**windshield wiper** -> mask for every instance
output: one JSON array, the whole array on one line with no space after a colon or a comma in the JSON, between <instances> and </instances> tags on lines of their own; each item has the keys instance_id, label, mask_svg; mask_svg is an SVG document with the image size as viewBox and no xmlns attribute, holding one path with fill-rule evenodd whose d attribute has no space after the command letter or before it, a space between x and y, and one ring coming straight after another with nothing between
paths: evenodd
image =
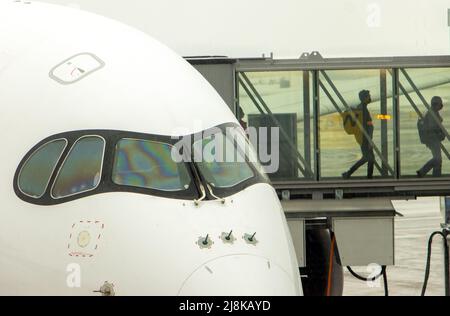
<instances>
[{"instance_id":1,"label":"windshield wiper","mask_svg":"<svg viewBox=\"0 0 450 316\"><path fill-rule=\"evenodd\" d=\"M200 189L200 190L202 194L200 198L198 199L194 199L194 204L198 206L202 200L203 201L206 197L206 192L204 187L202 183L200 182L198 182Z\"/></svg>"},{"instance_id":2,"label":"windshield wiper","mask_svg":"<svg viewBox=\"0 0 450 316\"><path fill-rule=\"evenodd\" d=\"M197 182L197 184L201 192L201 197L200 195L199 199L194 199L194 203L197 207L199 205L201 201L203 201L206 197L206 191L203 185L202 181L198 172L197 167L195 163L191 163L191 165L193 172L195 178ZM193 159L192 154L191 155L191 159Z\"/></svg>"},{"instance_id":3,"label":"windshield wiper","mask_svg":"<svg viewBox=\"0 0 450 316\"><path fill-rule=\"evenodd\" d=\"M223 204L225 204L225 198L223 198L216 196L213 192L211 187L209 183L207 183L207 187L209 191L209 192L211 195L212 196L218 200L221 200L219 201Z\"/></svg>"}]
</instances>

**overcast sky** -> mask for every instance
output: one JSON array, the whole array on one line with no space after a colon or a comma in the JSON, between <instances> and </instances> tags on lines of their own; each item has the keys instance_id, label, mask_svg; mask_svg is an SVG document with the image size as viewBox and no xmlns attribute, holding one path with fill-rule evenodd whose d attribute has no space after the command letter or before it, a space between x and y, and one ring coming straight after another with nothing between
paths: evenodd
<instances>
[{"instance_id":1,"label":"overcast sky","mask_svg":"<svg viewBox=\"0 0 450 316\"><path fill-rule=\"evenodd\" d=\"M450 4L450 0L279 0L275 1L259 0L86 0L47 0L50 2L73 6L114 18L138 28L153 36L170 47L182 56L197 55L226 55L232 57L256 57L273 52L276 58L287 57L298 57L303 52L318 50L326 57L339 56L441 55L450 53L450 32L447 15Z\"/></svg>"}]
</instances>

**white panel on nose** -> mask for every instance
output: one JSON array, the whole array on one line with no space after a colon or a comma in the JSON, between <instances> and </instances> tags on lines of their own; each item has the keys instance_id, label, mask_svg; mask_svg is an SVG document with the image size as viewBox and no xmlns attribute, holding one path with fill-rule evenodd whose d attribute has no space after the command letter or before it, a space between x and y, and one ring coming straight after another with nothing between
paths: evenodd
<instances>
[{"instance_id":1,"label":"white panel on nose","mask_svg":"<svg viewBox=\"0 0 450 316\"><path fill-rule=\"evenodd\" d=\"M213 260L204 264L191 275L185 282L179 291L179 295L184 296L223 296L227 295L248 296L252 296L301 295L295 288L294 283L285 271L284 271L277 265L264 258L251 255L230 255Z\"/></svg>"}]
</instances>

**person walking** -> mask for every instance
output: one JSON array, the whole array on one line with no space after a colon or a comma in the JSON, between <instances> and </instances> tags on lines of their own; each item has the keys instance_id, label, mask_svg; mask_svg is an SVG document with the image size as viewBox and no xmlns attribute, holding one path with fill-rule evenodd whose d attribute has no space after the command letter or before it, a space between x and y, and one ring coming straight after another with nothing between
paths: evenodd
<instances>
[{"instance_id":1,"label":"person walking","mask_svg":"<svg viewBox=\"0 0 450 316\"><path fill-rule=\"evenodd\" d=\"M436 177L442 176L442 166L441 143L445 138L445 135L440 126L443 120L439 113L439 112L443 107L443 103L442 98L438 96L434 96L431 100L431 108L425 115L422 122L424 135L422 135L421 140L431 152L432 158L423 165L420 169L416 171L418 177L424 177L432 168L433 170L432 176Z\"/></svg>"},{"instance_id":2,"label":"person walking","mask_svg":"<svg viewBox=\"0 0 450 316\"><path fill-rule=\"evenodd\" d=\"M359 91L359 98L361 102L357 107L356 110L359 110L362 116L362 124L363 131L360 131L361 133L364 131L367 132L362 135L362 141L360 146L362 154L362 158L355 163L350 169L342 174L343 179L349 179L352 174L359 168L367 162L367 178L371 179L373 175L374 164L375 160L372 144L373 132L374 129L371 115L367 107L372 102L371 98L370 91L366 90Z\"/></svg>"}]
</instances>

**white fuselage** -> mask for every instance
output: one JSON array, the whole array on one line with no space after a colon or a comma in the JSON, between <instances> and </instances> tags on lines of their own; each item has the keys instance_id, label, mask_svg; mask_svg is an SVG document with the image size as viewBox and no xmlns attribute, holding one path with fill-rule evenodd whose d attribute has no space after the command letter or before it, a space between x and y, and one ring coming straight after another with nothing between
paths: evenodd
<instances>
[{"instance_id":1,"label":"white fuselage","mask_svg":"<svg viewBox=\"0 0 450 316\"><path fill-rule=\"evenodd\" d=\"M1 0L0 5L0 125L8 134L3 140L0 170L0 294L37 295L100 295L94 292L106 282L114 285L116 295L302 295L302 289L294 250L284 215L274 189L268 183L257 183L226 197L224 205L218 200L207 200L195 205L194 201L127 192L113 192L91 195L63 203L44 206L27 202L19 198L14 190L14 176L23 157L38 143L51 135L72 131L99 129L128 131L152 135L178 136L195 133L225 123L237 123L232 113L210 85L184 60L146 35L121 24L89 13L56 6L33 3L29 4ZM62 62L81 53L95 54L105 64L102 68L74 83L63 84L51 76L52 70ZM236 240L231 244L223 242L219 236L232 230ZM210 248L200 248L198 239L207 235L213 243ZM256 245L246 242L243 235L256 233Z\"/></svg>"}]
</instances>

